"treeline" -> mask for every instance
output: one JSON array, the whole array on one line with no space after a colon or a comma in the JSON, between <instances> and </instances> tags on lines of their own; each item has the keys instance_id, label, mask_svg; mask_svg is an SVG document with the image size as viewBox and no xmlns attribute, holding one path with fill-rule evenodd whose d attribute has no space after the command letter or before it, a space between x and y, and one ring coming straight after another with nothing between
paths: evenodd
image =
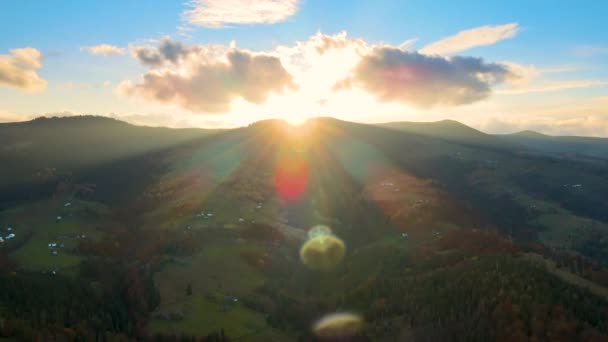
<instances>
[{"instance_id":1,"label":"treeline","mask_svg":"<svg viewBox=\"0 0 608 342\"><path fill-rule=\"evenodd\" d=\"M540 341L560 341L606 339L606 320L608 316L608 306L605 300L579 288L566 284L548 273L524 260L506 255L493 255L459 263L447 268L436 269L431 272L402 276L387 274L379 276L367 291L361 291L357 300L375 304L365 311L371 322L374 333L382 336L398 334L407 334L417 341L430 341L445 340L468 341L474 340L515 341L533 340ZM399 325L386 326L383 320L376 317L398 317Z\"/></svg>"},{"instance_id":2,"label":"treeline","mask_svg":"<svg viewBox=\"0 0 608 342\"><path fill-rule=\"evenodd\" d=\"M122 337L127 338L135 335L135 323L130 319L128 309L124 302L119 300L119 295L110 297L99 295L88 283L59 275L13 272L0 278L0 335L6 337L13 337L23 340L43 340L47 339L64 340L100 340L111 337Z\"/></svg>"},{"instance_id":3,"label":"treeline","mask_svg":"<svg viewBox=\"0 0 608 342\"><path fill-rule=\"evenodd\" d=\"M248 306L268 314L268 323L281 331L297 331L303 340L309 337L310 323L329 312L350 310L363 314L368 325L361 340L462 341L601 341L608 339L608 302L584 289L565 283L542 267L520 256L518 248L508 239L502 238L497 232L456 230L432 243L397 255L393 251L373 256L379 258L379 271L361 283L351 283L344 281L351 278L348 273L371 269L351 267L347 270L336 270L335 274L306 277L271 267L264 287L254 296L243 299ZM325 281L327 277L334 277L337 281ZM290 280L297 277L297 286Z\"/></svg>"},{"instance_id":4,"label":"treeline","mask_svg":"<svg viewBox=\"0 0 608 342\"><path fill-rule=\"evenodd\" d=\"M16 270L14 264L7 261L2 263L2 269L0 273L0 336L17 338L21 340L100 340L131 339L144 335L149 312L159 304L160 297L153 283L152 273L145 267L117 262L113 259L97 258L90 258L83 262L76 277L58 274L26 272Z\"/></svg>"}]
</instances>

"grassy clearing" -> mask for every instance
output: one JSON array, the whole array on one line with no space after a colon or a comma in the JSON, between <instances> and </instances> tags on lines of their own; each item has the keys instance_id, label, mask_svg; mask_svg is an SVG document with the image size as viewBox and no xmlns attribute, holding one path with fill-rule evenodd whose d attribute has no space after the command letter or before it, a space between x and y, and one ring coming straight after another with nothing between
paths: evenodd
<instances>
[{"instance_id":1,"label":"grassy clearing","mask_svg":"<svg viewBox=\"0 0 608 342\"><path fill-rule=\"evenodd\" d=\"M183 333L195 335L204 335L216 331L223 330L232 338L247 338L264 334L271 333L270 329L266 323L263 315L257 312L251 310L238 303L234 304L225 304L217 303L202 295L195 295L185 298L181 306L183 318L179 319L169 319L158 317L151 320L149 328L152 333L158 332L179 334Z\"/></svg>"},{"instance_id":2,"label":"grassy clearing","mask_svg":"<svg viewBox=\"0 0 608 342\"><path fill-rule=\"evenodd\" d=\"M178 303L186 298L186 288L190 283L194 294L224 293L236 296L246 294L263 285L264 279L257 271L243 261L241 254L246 252L257 253L263 253L263 249L251 243L230 244L206 247L201 253L189 258L172 258L172 262L167 263L161 271L156 274L155 282L159 288L163 304Z\"/></svg>"},{"instance_id":3,"label":"grassy clearing","mask_svg":"<svg viewBox=\"0 0 608 342\"><path fill-rule=\"evenodd\" d=\"M17 236L16 240L23 237L22 245L10 254L22 268L33 270L49 270L53 269L72 270L82 261L83 257L79 256L76 251L80 239L84 233L86 239L98 239L102 238L102 232L96 229L95 225L102 221L108 214L107 209L102 204L82 201L71 201L71 206L64 206L64 201L55 200L43 201L13 209L9 212L2 212L2 220L13 222L13 231ZM57 243L57 248L49 248L48 243ZM51 254L53 250L57 251L56 255ZM61 215L61 219L56 218Z\"/></svg>"},{"instance_id":4,"label":"grassy clearing","mask_svg":"<svg viewBox=\"0 0 608 342\"><path fill-rule=\"evenodd\" d=\"M263 315L242 306L238 298L245 296L263 285L265 278L242 260L241 253L263 253L264 249L251 243L236 243L228 244L221 243L204 248L199 254L188 258L167 258L162 270L155 275L155 282L161 294L161 306L154 312L149 328L151 332L182 333L202 335L223 329L232 337L254 335L269 330ZM188 297L187 290L190 285L193 294Z\"/></svg>"},{"instance_id":5,"label":"grassy clearing","mask_svg":"<svg viewBox=\"0 0 608 342\"><path fill-rule=\"evenodd\" d=\"M577 246L579 242L585 239L592 230L599 230L608 233L608 225L591 219L579 217L566 212L560 212L553 214L547 214L539 216L532 224L542 227L539 236L542 242L547 245L554 246L573 248Z\"/></svg>"},{"instance_id":6,"label":"grassy clearing","mask_svg":"<svg viewBox=\"0 0 608 342\"><path fill-rule=\"evenodd\" d=\"M543 264L548 271L562 280L570 284L587 289L595 295L608 299L608 288L605 287L568 271L562 268L558 268L555 262L535 253L525 253L523 257L533 262L539 262Z\"/></svg>"}]
</instances>

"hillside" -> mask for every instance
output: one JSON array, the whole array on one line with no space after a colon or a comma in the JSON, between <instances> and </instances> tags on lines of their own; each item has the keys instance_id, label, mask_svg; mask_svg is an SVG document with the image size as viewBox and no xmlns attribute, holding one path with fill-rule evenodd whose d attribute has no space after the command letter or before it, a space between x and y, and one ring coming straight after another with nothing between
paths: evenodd
<instances>
[{"instance_id":1,"label":"hillside","mask_svg":"<svg viewBox=\"0 0 608 342\"><path fill-rule=\"evenodd\" d=\"M2 160L2 171L0 175L0 189L6 192L24 192L24 187L35 184L43 185L71 177L74 172L99 165L122 161L151 152L164 149L207 136L218 131L198 129L178 129L143 127L135 126L111 118L88 116L59 118L40 118L26 122L0 124L0 160ZM0 208L4 200L0 199Z\"/></svg>"},{"instance_id":2,"label":"hillside","mask_svg":"<svg viewBox=\"0 0 608 342\"><path fill-rule=\"evenodd\" d=\"M0 124L0 144L2 148L0 152L2 158L13 158L23 161L27 160L40 165L54 166L69 165L74 166L113 160L168 147L213 133L215 130L191 129L176 129L134 126L121 121L104 117L86 116L55 118L42 117L31 121Z\"/></svg>"},{"instance_id":3,"label":"hillside","mask_svg":"<svg viewBox=\"0 0 608 342\"><path fill-rule=\"evenodd\" d=\"M517 146L517 141L507 142L492 135L484 133L480 131L453 120L443 120L434 122L393 122L380 124L377 126L398 130L409 133L423 135L458 143L487 148L508 149L515 149L522 146Z\"/></svg>"},{"instance_id":4,"label":"hillside","mask_svg":"<svg viewBox=\"0 0 608 342\"><path fill-rule=\"evenodd\" d=\"M505 336L549 340L557 334L572 339L606 339L608 303L602 294L608 284L608 203L602 195L608 191L608 163L526 148L453 122L411 124L367 125L327 118L312 119L298 127L273 119L232 130L215 131L144 128L102 118L74 118L3 125L1 138L8 148L0 157L1 165L9 165L0 188L0 229L4 238L0 246L0 314L11 319L4 326L22 339L33 339L41 330L53 336L152 338L170 340L195 336L242 340L277 341L313 340L310 324L329 311L351 311L361 314L367 325L358 340L445 340L458 335L464 340L493 340ZM308 268L299 255L310 227L325 225L345 244L344 259L327 272ZM41 180L27 172L52 165L56 169ZM20 311L18 303L29 303L30 310ZM18 160L29 161L25 169Z\"/></svg>"}]
</instances>

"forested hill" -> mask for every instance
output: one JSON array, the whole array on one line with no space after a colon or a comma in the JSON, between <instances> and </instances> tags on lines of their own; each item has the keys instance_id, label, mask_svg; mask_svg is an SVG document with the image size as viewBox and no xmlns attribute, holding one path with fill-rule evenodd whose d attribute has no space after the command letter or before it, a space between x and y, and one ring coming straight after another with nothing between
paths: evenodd
<instances>
[{"instance_id":1,"label":"forested hill","mask_svg":"<svg viewBox=\"0 0 608 342\"><path fill-rule=\"evenodd\" d=\"M126 159L147 153L164 149L207 136L218 130L191 129L176 129L135 126L115 119L93 116L78 116L74 117L50 118L43 117L26 122L0 124L0 159L2 163L0 175L0 188L19 184L44 183L48 178L58 174L72 173L83 168Z\"/></svg>"},{"instance_id":2,"label":"forested hill","mask_svg":"<svg viewBox=\"0 0 608 342\"><path fill-rule=\"evenodd\" d=\"M435 122L392 122L379 124L379 126L415 134L426 135L459 143L473 145L480 147L489 148L538 152L554 154L608 159L608 138L603 138L568 136L551 136L532 131L524 131L511 134L488 134L472 128L454 120L443 120Z\"/></svg>"},{"instance_id":3,"label":"forested hill","mask_svg":"<svg viewBox=\"0 0 608 342\"><path fill-rule=\"evenodd\" d=\"M537 149L480 132L455 122L377 126L318 117L296 127L279 120L267 120L236 129L216 131L139 127L106 118L76 117L1 125L0 239L0 336L28 340L94 340L315 341L310 326L327 313L353 311L366 323L354 341L560 341L604 341L608 335L608 203L608 162ZM340 241L332 251L335 263L322 263L323 269L311 268L302 255L309 230L323 224ZM325 257L318 250L312 259Z\"/></svg>"}]
</instances>

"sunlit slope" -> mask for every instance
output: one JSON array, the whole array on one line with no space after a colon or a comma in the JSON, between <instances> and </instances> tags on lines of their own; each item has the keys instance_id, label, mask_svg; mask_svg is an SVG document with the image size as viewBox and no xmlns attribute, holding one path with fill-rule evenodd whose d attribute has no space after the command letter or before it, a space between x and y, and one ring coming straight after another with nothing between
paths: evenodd
<instances>
[{"instance_id":1,"label":"sunlit slope","mask_svg":"<svg viewBox=\"0 0 608 342\"><path fill-rule=\"evenodd\" d=\"M57 272L56 276L84 279L95 289L100 284L111 287L116 271L107 264L127 268L130 275L139 274L146 285L141 327L147 334L203 336L222 330L235 339L285 340L310 339L310 327L318 318L335 311L352 310L365 316L367 336L381 340L390 336L444 339L454 333L491 339L508 327L495 322L512 322L507 305L517 305L537 315L543 302L561 308L582 327L586 323L606 332L597 315L602 299L585 292L582 281L566 283L518 253L531 250L548 258L559 252L558 263L575 265L573 271L560 270L560 278L588 280L600 286L608 254L603 242L607 237L605 164L530 151L517 147L488 148L446 136L416 133L319 117L296 127L276 120L258 122L247 127L198 136L161 148L143 149L109 161L106 157L80 168L66 163L61 172L46 178L48 191L39 191L39 184L19 185L13 193L1 192L7 210L0 211L0 224L11 224L18 237L2 244L0 253L15 262L17 272ZM339 258L326 262L322 248L310 252L324 267L309 267L301 257L308 230L317 225L327 226L339 241ZM469 323L471 315L485 327L455 328ZM64 243L55 256L48 243ZM581 273L582 264L593 265L593 273ZM16 205L12 196L27 193ZM447 327L440 323L449 318L455 323ZM571 293L565 300L560 293Z\"/></svg>"},{"instance_id":2,"label":"sunlit slope","mask_svg":"<svg viewBox=\"0 0 608 342\"><path fill-rule=\"evenodd\" d=\"M308 229L319 224L327 226L345 242L346 262L337 266L336 274L324 276L317 281L323 305L334 302L345 291L360 291L392 253L408 247L407 234L421 241L434 238L434 233L465 227L474 221L475 214L466 215L466 211L428 179L420 179L403 170L372 145L354 140L341 122L322 119L297 127L274 121L261 122L245 128L215 136L204 144L183 146L168 154L171 166L158 184L163 184L156 208L146 214L145 225L148 230L170 231L162 236L171 247L161 254L165 262L154 279L160 290L161 302L153 314L150 329L155 332L189 331L201 334L222 327L216 323L196 326L189 323L196 321L195 315L205 311L235 313L240 311L242 303L275 286L277 281L289 281L290 286L280 289L281 295L298 302L306 298L306 287L310 285L311 273L301 264L297 255ZM228 325L237 332L237 337L255 333L273 334L271 327L263 325L238 326L238 317ZM252 321L258 320L259 313L246 315ZM348 288L344 288L342 277L348 279ZM183 290L188 287L192 289L193 296ZM165 317L183 317L174 321ZM210 298L203 302L199 296Z\"/></svg>"}]
</instances>

